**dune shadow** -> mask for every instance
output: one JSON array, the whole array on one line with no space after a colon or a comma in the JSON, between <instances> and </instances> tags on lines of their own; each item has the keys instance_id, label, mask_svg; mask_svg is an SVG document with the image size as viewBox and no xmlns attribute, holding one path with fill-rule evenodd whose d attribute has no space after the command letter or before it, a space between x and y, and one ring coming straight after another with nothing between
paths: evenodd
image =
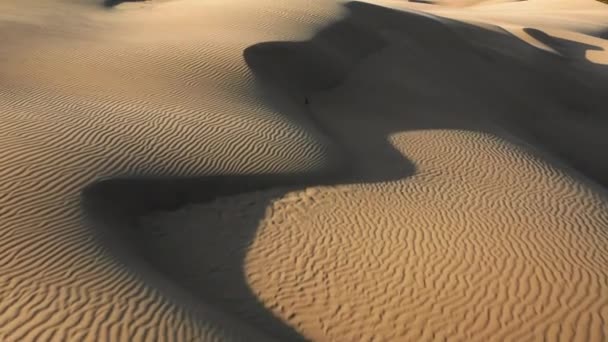
<instances>
[{"instance_id":1,"label":"dune shadow","mask_svg":"<svg viewBox=\"0 0 608 342\"><path fill-rule=\"evenodd\" d=\"M360 2L345 3L348 13L345 17L321 30L307 42L264 42L248 47L243 53L243 57L259 83L260 94L267 97L269 104L286 115L295 115L311 122L323 134L335 142L336 153L345 159L319 172L283 174L201 176L194 178L130 178L102 180L83 190L83 206L93 219L103 220L110 216L131 224L131 229L120 233L135 246L150 265L188 291L201 301L253 325L271 336L284 340L302 340L306 338L263 305L249 286L244 269L247 252L270 201L290 190L302 189L308 186L388 182L402 180L415 174L416 165L388 141L392 134L413 130L444 129L487 131L487 127L508 127L510 135L533 142L599 183L608 185L608 162L603 162L594 151L578 157L577 151L608 147L598 129L597 135L578 138L570 123L579 120L582 111L595 120L581 126L581 131L591 125L608 129L598 98L604 89L561 71L571 65L550 54L530 46L503 32L492 31L467 24L400 11ZM137 218L152 212L173 210L189 203L209 202L217 198L273 189L267 196L261 195L248 211L249 217L246 225L238 227L238 239L222 239L223 235L214 231L196 233L206 238L198 244L205 258L180 257L162 254L146 245L144 236L152 234ZM380 83L361 85L361 91L339 96L329 106L327 93L348 84L355 84L363 62L374 77L360 76ZM571 101L570 109L559 113L547 104ZM587 47L568 41L568 48L578 58ZM369 107L357 95L374 92L376 101ZM548 40L547 34L532 29L527 32L542 40ZM394 89L403 80L412 80L409 87ZM519 58L520 53L533 56L532 64ZM526 99L530 96L542 97L531 106ZM335 106L346 106L349 110L331 112ZM121 2L107 0L106 7ZM564 135L573 137L564 144ZM488 133L500 134L501 128ZM553 133L540 134L547 129Z\"/></svg>"},{"instance_id":2,"label":"dune shadow","mask_svg":"<svg viewBox=\"0 0 608 342\"><path fill-rule=\"evenodd\" d=\"M570 57L568 58L582 59L586 58L586 54L588 50L603 51L604 49L598 46L597 46L575 42L552 36L541 30L533 28L525 28L524 32L546 45L552 48L563 56Z\"/></svg>"},{"instance_id":3,"label":"dune shadow","mask_svg":"<svg viewBox=\"0 0 608 342\"><path fill-rule=\"evenodd\" d=\"M147 0L104 0L103 5L105 7L109 8L117 6L123 3L130 2L140 2L149 1Z\"/></svg>"},{"instance_id":4,"label":"dune shadow","mask_svg":"<svg viewBox=\"0 0 608 342\"><path fill-rule=\"evenodd\" d=\"M596 33L592 35L598 38L607 39L608 39L608 29L606 29L599 32L596 32Z\"/></svg>"},{"instance_id":5,"label":"dune shadow","mask_svg":"<svg viewBox=\"0 0 608 342\"><path fill-rule=\"evenodd\" d=\"M157 289L186 306L192 306L192 300L201 302L228 317L236 317L240 325L258 330L270 337L286 338L290 340L304 340L296 331L273 316L258 300L256 295L250 291L242 267L246 256L246 246L253 240L257 226L255 222L241 228L237 239L232 238L228 241L219 240L215 231L205 231L200 246L215 253L203 262L193 260L197 265L186 265L205 280L194 283L180 272L175 274L174 270L183 270L183 261L175 257L177 250L165 255L146 244L150 229L140 223L139 217L161 210L166 211L176 210L189 203L202 203L221 197L285 187L301 186L306 183L317 184L319 175L308 173L303 174L263 175L223 175L183 179L164 177L144 178L118 178L103 180L92 184L83 190L81 203L89 219L99 230L99 237L108 240L107 246L113 249L113 253L119 257L136 272L141 271L140 257L150 267L163 275L165 279L188 291L185 295L174 291L172 286L168 287L164 279L152 278L142 273ZM224 270L220 273L210 265L217 260L221 260ZM262 218L265 202L256 205L257 217ZM324 172L322 178L330 183L331 172Z\"/></svg>"}]
</instances>

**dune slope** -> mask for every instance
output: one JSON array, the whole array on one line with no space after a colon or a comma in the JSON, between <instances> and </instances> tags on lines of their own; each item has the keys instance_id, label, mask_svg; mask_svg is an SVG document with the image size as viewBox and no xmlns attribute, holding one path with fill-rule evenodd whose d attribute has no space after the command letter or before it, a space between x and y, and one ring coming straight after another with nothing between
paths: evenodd
<instances>
[{"instance_id":1,"label":"dune slope","mask_svg":"<svg viewBox=\"0 0 608 342\"><path fill-rule=\"evenodd\" d=\"M263 340L267 339L362 340L560 340L601 341L608 336L608 185L605 130L608 6L592 1L479 1L475 2L329 1L159 1L27 0L0 3L0 175L0 340Z\"/></svg>"},{"instance_id":2,"label":"dune slope","mask_svg":"<svg viewBox=\"0 0 608 342\"><path fill-rule=\"evenodd\" d=\"M600 341L606 337L608 210L603 167L601 131L607 126L601 92L605 91L605 67L578 53L578 49L602 50L602 41L591 38L599 47L573 40L564 43L538 28L524 27L520 30L555 46L555 51L544 50L511 33L514 26L488 28L481 15L466 18L474 24L446 19L449 12L441 7L440 18L400 12L361 3L348 3L348 16L318 32L311 40L298 42L264 42L245 50L245 59L263 83L289 98L307 97L310 117L352 157L351 173L328 185L285 188L226 197L173 212L148 216L139 223L148 259L200 298L227 310L284 339L343 340L561 340ZM281 320L270 320L260 313L260 304ZM285 324L298 332L285 331Z\"/></svg>"}]
</instances>

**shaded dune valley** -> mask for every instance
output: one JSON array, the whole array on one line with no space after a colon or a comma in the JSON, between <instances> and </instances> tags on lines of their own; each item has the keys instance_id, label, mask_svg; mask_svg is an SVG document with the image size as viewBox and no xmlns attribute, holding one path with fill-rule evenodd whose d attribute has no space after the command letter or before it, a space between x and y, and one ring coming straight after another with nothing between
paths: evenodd
<instances>
[{"instance_id":1,"label":"shaded dune valley","mask_svg":"<svg viewBox=\"0 0 608 342\"><path fill-rule=\"evenodd\" d=\"M608 55L608 5L593 0L463 1L306 1L302 0L220 1L180 0L119 1L101 0L28 0L0 2L0 341L606 341L608 337Z\"/></svg>"}]
</instances>

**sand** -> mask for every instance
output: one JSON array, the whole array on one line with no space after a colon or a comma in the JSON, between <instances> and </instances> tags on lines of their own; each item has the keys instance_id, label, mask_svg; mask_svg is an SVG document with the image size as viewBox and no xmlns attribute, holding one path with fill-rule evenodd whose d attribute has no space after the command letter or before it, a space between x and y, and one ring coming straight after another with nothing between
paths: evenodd
<instances>
[{"instance_id":1,"label":"sand","mask_svg":"<svg viewBox=\"0 0 608 342\"><path fill-rule=\"evenodd\" d=\"M285 0L158 0L129 2L94 0L0 1L0 341L124 340L229 341L293 340L340 341L453 341L522 340L605 341L608 335L608 149L607 129L608 53L608 5L591 0L465 1L412 1L382 0L361 2Z\"/></svg>"}]
</instances>

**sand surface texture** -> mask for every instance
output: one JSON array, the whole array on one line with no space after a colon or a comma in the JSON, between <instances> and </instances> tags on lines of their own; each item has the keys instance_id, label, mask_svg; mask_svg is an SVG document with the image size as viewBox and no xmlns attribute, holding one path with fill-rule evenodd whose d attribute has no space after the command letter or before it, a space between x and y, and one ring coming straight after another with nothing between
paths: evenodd
<instances>
[{"instance_id":1,"label":"sand surface texture","mask_svg":"<svg viewBox=\"0 0 608 342\"><path fill-rule=\"evenodd\" d=\"M148 1L80 0L9 0L0 2L0 341L92 340L260 341L264 340L377 341L604 341L608 339L608 73L608 5L592 0L455 1L155 0Z\"/></svg>"}]
</instances>

